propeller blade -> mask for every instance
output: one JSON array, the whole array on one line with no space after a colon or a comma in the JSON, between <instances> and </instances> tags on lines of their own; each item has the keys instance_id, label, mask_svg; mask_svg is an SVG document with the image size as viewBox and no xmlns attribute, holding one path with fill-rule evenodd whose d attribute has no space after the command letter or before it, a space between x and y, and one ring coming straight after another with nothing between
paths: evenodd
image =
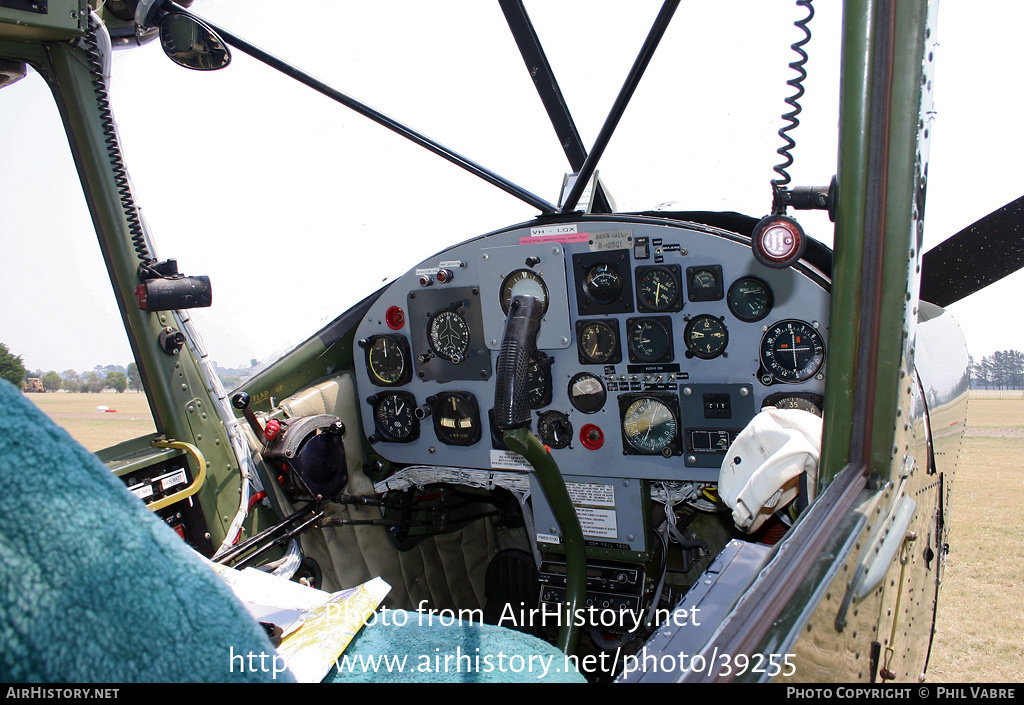
<instances>
[{"instance_id":1,"label":"propeller blade","mask_svg":"<svg viewBox=\"0 0 1024 705\"><path fill-rule=\"evenodd\" d=\"M1024 196L1005 205L949 238L923 255L920 298L943 307L950 305L992 284L1024 267Z\"/></svg>"}]
</instances>

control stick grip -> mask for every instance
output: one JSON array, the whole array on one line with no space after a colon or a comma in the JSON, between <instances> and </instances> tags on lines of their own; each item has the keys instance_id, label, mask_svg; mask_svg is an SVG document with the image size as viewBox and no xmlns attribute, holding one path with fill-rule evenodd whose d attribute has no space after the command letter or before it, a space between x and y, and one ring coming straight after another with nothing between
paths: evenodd
<instances>
[{"instance_id":1,"label":"control stick grip","mask_svg":"<svg viewBox=\"0 0 1024 705\"><path fill-rule=\"evenodd\" d=\"M528 370L531 357L536 349L536 340L543 313L542 302L530 294L514 294L511 301L497 366L494 407L495 422L498 429L504 431L528 426L531 420L527 394Z\"/></svg>"}]
</instances>

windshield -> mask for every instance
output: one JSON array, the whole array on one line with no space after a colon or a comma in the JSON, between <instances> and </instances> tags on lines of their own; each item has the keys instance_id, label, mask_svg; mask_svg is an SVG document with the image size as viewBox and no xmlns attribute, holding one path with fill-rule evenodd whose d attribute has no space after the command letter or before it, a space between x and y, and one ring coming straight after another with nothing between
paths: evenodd
<instances>
[{"instance_id":1,"label":"windshield","mask_svg":"<svg viewBox=\"0 0 1024 705\"><path fill-rule=\"evenodd\" d=\"M111 94L130 173L159 258L176 258L183 273L212 277L214 306L193 313L212 356L222 368L244 368L293 347L375 289L446 246L537 215L535 209L237 51L224 71L197 73L171 64L155 44L115 54ZM280 3L203 0L192 8L201 15L554 203L568 165L496 3L303 3L303 12L282 12ZM680 7L598 168L619 210L725 210L760 217L769 211L782 119L794 55L788 46L801 37L791 24L805 13L790 2L735 2L725 14L717 3ZM533 3L527 6L585 145L592 144L656 14L659 3L585 3ZM997 138L996 129L983 134L959 124L959 93L994 71L969 70L959 47L979 48L962 35L959 8L945 6L938 25L946 39L938 66L938 115L930 175L926 248L1023 192L1020 176L956 180L982 150L963 153L964 131L974 140ZM840 13L834 2L815 7L806 84L790 175L794 185L826 185L835 171ZM17 188L4 189L3 232L31 232L54 252L88 248L75 262L99 262L84 203L62 224L28 225L41 201L17 176ZM130 358L123 337L95 336L96 314L116 322L113 302L95 268L71 266L84 294L73 297L90 312L59 335L90 342L98 363ZM4 134L4 153L49 164L58 123L51 111L46 132L20 117ZM34 76L0 93L0 111L19 116L46 91ZM831 224L822 213L800 213L809 234L831 245ZM19 242L15 257L33 272L38 251ZM54 332L22 335L33 346L54 347ZM59 184L71 182L65 144ZM1004 337L987 344L993 349L1024 345ZM7 281L1 294L18 297L17 281ZM985 102L1016 99L993 89ZM969 202L962 197L975 186L987 190ZM8 152L9 143L28 138L21 152ZM1013 44L987 40L986 52ZM38 363L61 370L70 363ZM59 181L44 178L45 193ZM1019 145L1001 145L1000 156Z\"/></svg>"}]
</instances>

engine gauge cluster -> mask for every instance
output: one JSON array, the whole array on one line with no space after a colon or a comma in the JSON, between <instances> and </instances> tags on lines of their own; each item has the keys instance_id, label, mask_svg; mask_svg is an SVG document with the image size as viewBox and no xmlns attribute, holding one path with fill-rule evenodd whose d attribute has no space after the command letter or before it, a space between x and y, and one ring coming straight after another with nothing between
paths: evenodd
<instances>
[{"instance_id":1,"label":"engine gauge cluster","mask_svg":"<svg viewBox=\"0 0 1024 705\"><path fill-rule=\"evenodd\" d=\"M651 480L715 481L728 446L762 406L821 410L825 383L829 300L827 278L800 264L780 270L757 263L745 237L665 219L618 215L609 219L582 215L577 222L517 226L464 242L424 262L395 281L368 306L355 334L363 356L355 363L363 425L375 452L392 463L489 469L521 469L492 422L497 364L512 299L518 294L534 296L542 304L535 352L529 360L523 404L530 412L530 430L548 447L563 474L587 478L630 477Z\"/></svg>"}]
</instances>

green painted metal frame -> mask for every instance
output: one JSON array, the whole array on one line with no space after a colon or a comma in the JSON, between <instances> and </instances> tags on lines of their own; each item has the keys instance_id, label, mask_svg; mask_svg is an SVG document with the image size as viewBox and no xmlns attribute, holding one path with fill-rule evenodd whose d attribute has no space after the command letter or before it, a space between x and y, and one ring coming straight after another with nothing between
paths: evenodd
<instances>
[{"instance_id":1,"label":"green painted metal frame","mask_svg":"<svg viewBox=\"0 0 1024 705\"><path fill-rule=\"evenodd\" d=\"M0 56L32 65L50 86L62 119L113 290L144 385L156 427L166 438L184 440L198 446L207 460L208 480L199 494L214 545L220 543L239 507L240 489L238 466L212 396L204 381L196 358L187 345L177 355L168 355L159 345L159 335L166 326L180 327L173 312L146 312L136 306L134 291L138 281L138 261L106 148L102 117L93 87L87 52L78 44L67 42L38 43L0 40ZM166 452L154 449L154 460Z\"/></svg>"},{"instance_id":2,"label":"green painted metal frame","mask_svg":"<svg viewBox=\"0 0 1024 705\"><path fill-rule=\"evenodd\" d=\"M838 180L839 192L832 288L823 447L819 473L819 499L804 515L733 609L729 619L705 649L705 654L783 654L814 627L834 628L835 606L827 598L827 589L867 528L869 510L897 473L902 459L896 442L901 439L896 423L900 409L908 406L911 389L905 370L912 370L918 286L920 217L918 198L923 192L918 141L922 135L923 61L929 16L927 0L848 0L844 3ZM765 674L690 673L683 680L760 680ZM799 675L803 680L816 680L813 664Z\"/></svg>"},{"instance_id":3,"label":"green painted metal frame","mask_svg":"<svg viewBox=\"0 0 1024 705\"><path fill-rule=\"evenodd\" d=\"M567 655L575 652L578 641L580 627L576 622L586 598L586 564L585 544L581 526L564 481L555 461L548 450L527 427L504 431L504 441L509 448L523 456L532 466L557 521L562 530L567 572L565 599L562 608L562 621L555 645Z\"/></svg>"},{"instance_id":4,"label":"green painted metal frame","mask_svg":"<svg viewBox=\"0 0 1024 705\"><path fill-rule=\"evenodd\" d=\"M820 482L828 485L846 465L866 463L870 474L879 479L890 476L896 412L909 391L900 381L903 366L912 367L920 258L918 235L923 214L917 212L917 194L922 187L918 152L928 0L901 1L849 0L844 6L838 196L829 338L829 360ZM882 11L891 12L896 32L888 43L892 64L879 67L878 27Z\"/></svg>"}]
</instances>

